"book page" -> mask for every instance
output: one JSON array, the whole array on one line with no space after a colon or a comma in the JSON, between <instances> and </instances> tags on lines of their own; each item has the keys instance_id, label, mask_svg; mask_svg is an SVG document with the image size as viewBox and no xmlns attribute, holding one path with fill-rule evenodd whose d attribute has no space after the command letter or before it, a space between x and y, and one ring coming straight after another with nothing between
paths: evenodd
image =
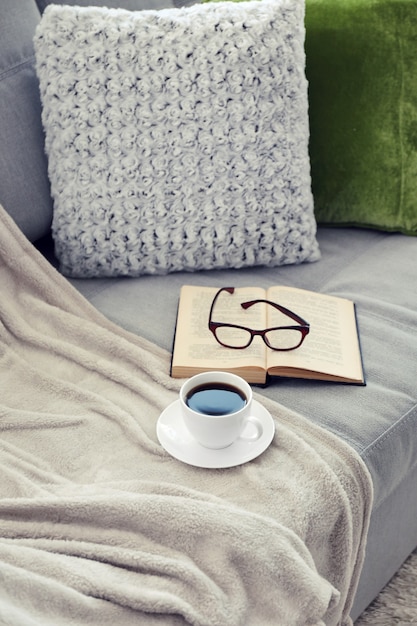
<instances>
[{"instance_id":1,"label":"book page","mask_svg":"<svg viewBox=\"0 0 417 626\"><path fill-rule=\"evenodd\" d=\"M181 290L173 357L172 367L188 367L195 368L224 369L240 367L260 367L265 369L266 361L265 355L266 351L263 341L256 338L248 348L242 350L225 348L218 343L208 327L210 307L218 289L209 287L183 286ZM242 325L253 328L265 328L265 305L256 305L245 311L239 304L244 301L265 297L264 289L252 288L239 288L232 295L226 292L221 293L216 302L212 317L213 321Z\"/></svg>"},{"instance_id":2,"label":"book page","mask_svg":"<svg viewBox=\"0 0 417 626\"><path fill-rule=\"evenodd\" d=\"M284 366L288 368L298 368L330 374L334 376L352 378L362 380L362 368L359 343L357 333L354 303L349 300L294 288L278 287L269 289L268 294L269 299L288 308L306 320L310 325L310 331L301 346L293 351L279 352L268 350L268 367ZM268 307L268 325L293 324L292 319L275 311L272 307Z\"/></svg>"}]
</instances>

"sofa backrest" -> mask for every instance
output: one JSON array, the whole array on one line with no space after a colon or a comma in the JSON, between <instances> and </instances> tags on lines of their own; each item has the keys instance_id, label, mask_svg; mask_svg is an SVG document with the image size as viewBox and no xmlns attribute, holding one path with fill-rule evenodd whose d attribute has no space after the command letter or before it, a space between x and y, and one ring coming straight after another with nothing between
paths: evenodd
<instances>
[{"instance_id":1,"label":"sofa backrest","mask_svg":"<svg viewBox=\"0 0 417 626\"><path fill-rule=\"evenodd\" d=\"M35 0L2 0L0 22L0 202L29 239L36 240L48 232L52 217L52 203L47 172L47 162L44 151L44 138L41 120L41 108L38 84L34 66L34 57L32 41L35 29L40 19L40 14Z\"/></svg>"}]
</instances>

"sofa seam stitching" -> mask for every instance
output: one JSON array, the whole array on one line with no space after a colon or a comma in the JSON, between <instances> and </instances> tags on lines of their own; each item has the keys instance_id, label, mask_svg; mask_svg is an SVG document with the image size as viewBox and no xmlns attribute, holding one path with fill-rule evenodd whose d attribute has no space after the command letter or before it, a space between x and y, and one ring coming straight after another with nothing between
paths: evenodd
<instances>
[{"instance_id":1,"label":"sofa seam stitching","mask_svg":"<svg viewBox=\"0 0 417 626\"><path fill-rule=\"evenodd\" d=\"M383 432L378 438L368 445L361 451L360 456L364 459L369 457L369 452L376 448L380 447L380 446L386 439L390 438L393 433L399 429L404 427L404 423L408 423L415 416L415 412L417 408L417 403L415 403L405 414L400 417Z\"/></svg>"},{"instance_id":2,"label":"sofa seam stitching","mask_svg":"<svg viewBox=\"0 0 417 626\"><path fill-rule=\"evenodd\" d=\"M32 55L31 56L25 59L13 66L0 73L0 81L1 81L17 73L26 66L31 65L33 65L36 56Z\"/></svg>"},{"instance_id":3,"label":"sofa seam stitching","mask_svg":"<svg viewBox=\"0 0 417 626\"><path fill-rule=\"evenodd\" d=\"M397 319L393 319L387 316L382 315L365 309L360 308L360 304L357 304L358 315L362 315L375 318L384 321L388 321L392 324L398 328L403 328L409 330L410 326Z\"/></svg>"}]
</instances>

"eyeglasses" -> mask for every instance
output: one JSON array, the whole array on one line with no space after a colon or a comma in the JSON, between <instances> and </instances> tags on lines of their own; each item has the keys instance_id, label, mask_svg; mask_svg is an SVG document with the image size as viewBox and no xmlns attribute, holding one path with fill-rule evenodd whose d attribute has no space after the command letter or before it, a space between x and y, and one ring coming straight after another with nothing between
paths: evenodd
<instances>
[{"instance_id":1,"label":"eyeglasses","mask_svg":"<svg viewBox=\"0 0 417 626\"><path fill-rule=\"evenodd\" d=\"M255 330L242 326L233 324L214 322L212 319L213 312L217 299L222 292L226 292L232 295L234 292L234 287L224 287L217 292L212 302L209 315L208 327L219 344L227 348L238 349L243 349L248 347L252 343L254 336L259 335L268 347L276 351L288 351L296 349L302 344L310 329L310 324L290 310L269 300L261 299L253 300L241 303L241 307L245 310L258 303L265 303L272 306L296 322L297 325L280 326L269 328L262 330Z\"/></svg>"}]
</instances>

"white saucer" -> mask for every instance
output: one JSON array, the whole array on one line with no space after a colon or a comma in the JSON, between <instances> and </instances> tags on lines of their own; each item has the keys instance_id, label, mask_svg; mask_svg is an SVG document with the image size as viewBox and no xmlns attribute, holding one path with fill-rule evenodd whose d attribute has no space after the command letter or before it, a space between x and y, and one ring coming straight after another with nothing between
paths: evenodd
<instances>
[{"instance_id":1,"label":"white saucer","mask_svg":"<svg viewBox=\"0 0 417 626\"><path fill-rule=\"evenodd\" d=\"M180 401L176 400L165 409L160 416L157 423L157 437L163 448L176 459L193 466L205 468L228 468L243 464L255 458L265 451L272 441L275 431L275 424L269 412L257 401L253 400L253 416L259 420L262 428L262 435L255 440L239 438L231 445L225 448L215 450L206 448L197 442L188 431L183 421L180 406Z\"/></svg>"}]
</instances>

